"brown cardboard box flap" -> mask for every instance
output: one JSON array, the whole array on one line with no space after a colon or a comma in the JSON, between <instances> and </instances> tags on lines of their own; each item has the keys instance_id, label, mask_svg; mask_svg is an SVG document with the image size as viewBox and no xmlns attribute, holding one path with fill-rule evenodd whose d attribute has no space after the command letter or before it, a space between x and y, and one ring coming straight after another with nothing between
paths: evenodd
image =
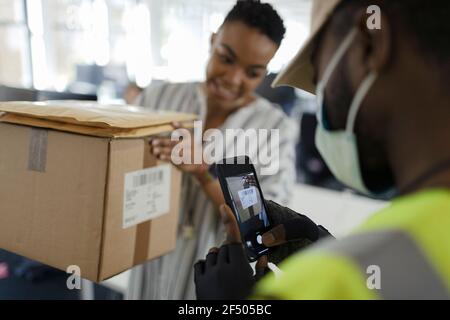
<instances>
[{"instance_id":1,"label":"brown cardboard box flap","mask_svg":"<svg viewBox=\"0 0 450 320\"><path fill-rule=\"evenodd\" d=\"M165 124L148 127L131 129L107 128L102 128L92 127L54 121L6 113L3 115L0 114L0 122L23 125L42 128L53 129L68 132L100 137L111 138L141 138L168 132L173 131L173 126L170 124ZM183 126L189 129L193 127L193 122L184 122Z\"/></svg>"},{"instance_id":2,"label":"brown cardboard box flap","mask_svg":"<svg viewBox=\"0 0 450 320\"><path fill-rule=\"evenodd\" d=\"M46 102L4 102L0 103L0 113L0 121L31 125L33 121L43 127L47 122L50 128L80 133L104 136L139 136L137 132L141 129L146 129L150 127L166 126L175 121L181 122L194 120L198 117L192 114L188 114L169 112L153 112L137 106L103 105L94 102L72 101L50 101ZM102 134L103 131L97 129L106 129L107 134Z\"/></svg>"}]
</instances>

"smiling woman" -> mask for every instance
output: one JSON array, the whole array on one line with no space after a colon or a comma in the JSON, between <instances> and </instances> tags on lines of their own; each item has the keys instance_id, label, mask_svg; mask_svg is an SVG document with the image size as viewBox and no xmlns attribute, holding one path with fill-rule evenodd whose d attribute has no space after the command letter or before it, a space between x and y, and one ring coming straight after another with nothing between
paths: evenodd
<instances>
[{"instance_id":1,"label":"smiling woman","mask_svg":"<svg viewBox=\"0 0 450 320\"><path fill-rule=\"evenodd\" d=\"M264 34L255 31L255 28L238 21L233 21L225 24L218 33L213 35L211 40L212 50L212 56L208 64L206 86L210 102L214 104L216 108L224 111L241 107L253 101L255 89L261 82L266 74L267 66L275 54L278 48L277 44Z\"/></svg>"},{"instance_id":2,"label":"smiling woman","mask_svg":"<svg viewBox=\"0 0 450 320\"><path fill-rule=\"evenodd\" d=\"M255 0L238 1L217 32L211 36L211 48L206 70L206 81L201 83L166 83L149 86L138 99L136 103L153 110L164 110L184 112L197 114L203 123L202 130L217 129L225 133L227 129L241 129L244 136L247 130L267 129L267 131L276 130L279 134L279 143L274 149L267 139L258 139L250 142L246 152L249 157L256 160L260 152L277 152L280 160L276 174L262 176L260 181L264 194L270 199L286 204L290 197L290 191L295 181L295 148L297 136L296 125L275 105L255 94L255 90L265 77L268 65L277 51L284 36L285 30L282 20L272 6ZM222 241L223 231L219 222L218 208L224 201L219 182L215 177L213 167L205 163L190 165L176 165L185 172L180 217L180 234L177 241L177 247L174 252L159 259L147 263L144 268L144 279L141 290L143 295L135 298L154 299L195 299L193 276L193 263L206 254L209 247L219 245ZM152 153L160 159L170 160L171 153L174 146L173 142L167 139L158 139L152 142ZM235 153L235 140L223 144L223 157L244 155ZM261 171L261 166L255 165L257 172Z\"/></svg>"}]
</instances>

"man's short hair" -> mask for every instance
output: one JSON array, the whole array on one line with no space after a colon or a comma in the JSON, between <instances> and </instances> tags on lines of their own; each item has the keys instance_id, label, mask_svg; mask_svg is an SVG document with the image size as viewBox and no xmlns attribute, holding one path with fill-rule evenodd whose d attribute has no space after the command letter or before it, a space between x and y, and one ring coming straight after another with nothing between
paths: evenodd
<instances>
[{"instance_id":1,"label":"man's short hair","mask_svg":"<svg viewBox=\"0 0 450 320\"><path fill-rule=\"evenodd\" d=\"M269 3L263 3L259 0L239 0L225 18L224 23L238 21L243 23L250 27L255 28L268 37L279 46L283 40L286 30L283 21L275 9Z\"/></svg>"}]
</instances>

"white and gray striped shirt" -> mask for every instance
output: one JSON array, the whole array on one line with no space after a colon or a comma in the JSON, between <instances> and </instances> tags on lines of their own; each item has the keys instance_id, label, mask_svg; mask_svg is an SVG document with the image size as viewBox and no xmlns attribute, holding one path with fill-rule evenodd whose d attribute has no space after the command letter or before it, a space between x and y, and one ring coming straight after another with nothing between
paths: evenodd
<instances>
[{"instance_id":1,"label":"white and gray striped shirt","mask_svg":"<svg viewBox=\"0 0 450 320\"><path fill-rule=\"evenodd\" d=\"M193 266L197 260L204 258L211 247L220 246L223 239L223 233L222 226L218 219L219 215L214 206L191 176L185 174L183 181L180 214L180 226L176 249L171 253L137 268L132 274L136 288L133 298L140 299L195 299L195 288L193 278ZM254 102L230 115L219 130L224 131L228 129L278 129L280 133L279 156L279 169L277 174L269 176L260 176L260 182L265 198L287 205L290 199L292 187L295 182L296 173L295 168L295 147L298 135L297 125L285 115L279 107L262 98L258 97ZM151 86L145 90L137 100L137 104L153 110L160 110L173 111L197 114L201 120L205 120L207 110L206 97L201 88L201 83L165 83ZM251 146L250 154L257 154L259 149L268 146L257 143ZM224 155L234 152L234 145L225 145ZM255 164L257 172L261 169Z\"/></svg>"}]
</instances>

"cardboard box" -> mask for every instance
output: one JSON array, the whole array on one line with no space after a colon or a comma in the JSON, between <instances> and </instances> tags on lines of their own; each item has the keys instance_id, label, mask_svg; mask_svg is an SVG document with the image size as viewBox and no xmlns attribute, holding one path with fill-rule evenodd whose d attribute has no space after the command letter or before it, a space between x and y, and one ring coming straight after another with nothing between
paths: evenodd
<instances>
[{"instance_id":1,"label":"cardboard box","mask_svg":"<svg viewBox=\"0 0 450 320\"><path fill-rule=\"evenodd\" d=\"M192 121L196 116L177 114L154 114L135 109L131 112L123 107L108 107L73 102L69 104L0 103L0 111L4 112L0 117L0 248L25 256L65 271L70 266L79 266L82 277L97 282L104 280L148 260L164 255L175 248L178 222L181 173L170 164L159 162L149 154L148 136L171 132L171 121Z\"/></svg>"}]
</instances>

